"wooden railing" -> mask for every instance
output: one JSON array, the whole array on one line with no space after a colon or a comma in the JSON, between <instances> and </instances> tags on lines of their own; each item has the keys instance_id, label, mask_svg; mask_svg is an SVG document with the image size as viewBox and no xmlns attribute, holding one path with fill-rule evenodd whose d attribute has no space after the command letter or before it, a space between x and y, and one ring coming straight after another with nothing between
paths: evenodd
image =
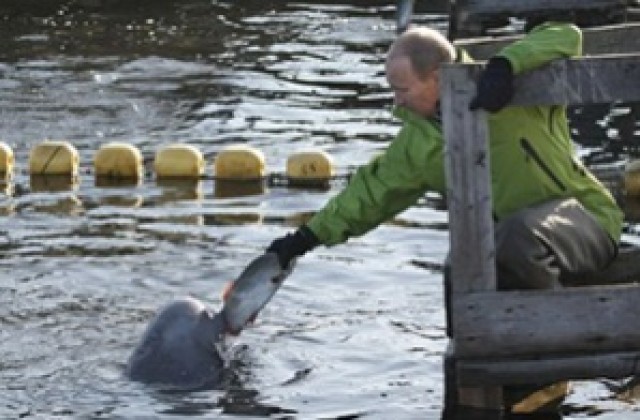
<instances>
[{"instance_id":1,"label":"wooden railing","mask_svg":"<svg viewBox=\"0 0 640 420\"><path fill-rule=\"evenodd\" d=\"M451 283L450 326L453 333L449 352L453 359L453 373L460 403L488 407L499 404L502 384L540 383L567 379L629 376L640 372L640 284L565 288L560 290L496 291L496 278L490 178L489 144L486 112L469 112L468 105L476 90L476 81L482 69L480 64L450 64L443 69L441 80L442 111L446 148L450 234ZM513 105L563 104L568 105L640 100L640 54L628 54L555 61L548 66L518 77Z\"/></svg>"}]
</instances>

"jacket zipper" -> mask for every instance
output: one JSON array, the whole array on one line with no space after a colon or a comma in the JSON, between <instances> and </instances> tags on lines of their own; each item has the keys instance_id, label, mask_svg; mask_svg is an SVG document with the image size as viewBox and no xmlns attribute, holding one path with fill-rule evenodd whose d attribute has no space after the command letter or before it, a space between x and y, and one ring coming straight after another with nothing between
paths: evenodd
<instances>
[{"instance_id":1,"label":"jacket zipper","mask_svg":"<svg viewBox=\"0 0 640 420\"><path fill-rule=\"evenodd\" d=\"M559 107L557 106L552 106L549 113L548 125L549 131L552 134L554 134L554 127L553 125L554 115L559 109Z\"/></svg>"},{"instance_id":2,"label":"jacket zipper","mask_svg":"<svg viewBox=\"0 0 640 420\"><path fill-rule=\"evenodd\" d=\"M521 146L525 153L527 157L531 157L534 161L542 170L554 183L561 191L566 191L566 187L557 177L551 170L526 138L521 138L520 142Z\"/></svg>"}]
</instances>

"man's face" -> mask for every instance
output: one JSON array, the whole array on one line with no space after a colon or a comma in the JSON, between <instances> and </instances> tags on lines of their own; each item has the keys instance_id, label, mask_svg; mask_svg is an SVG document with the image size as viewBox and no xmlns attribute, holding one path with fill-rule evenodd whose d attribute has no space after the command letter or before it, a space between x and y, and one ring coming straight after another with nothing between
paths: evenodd
<instances>
[{"instance_id":1,"label":"man's face","mask_svg":"<svg viewBox=\"0 0 640 420\"><path fill-rule=\"evenodd\" d=\"M386 63L386 74L387 80L394 94L394 103L398 106L404 107L424 117L430 117L434 115L439 97L438 76L438 70L431 71L426 77L420 78L415 72L408 57L404 56L400 56L389 59Z\"/></svg>"}]
</instances>

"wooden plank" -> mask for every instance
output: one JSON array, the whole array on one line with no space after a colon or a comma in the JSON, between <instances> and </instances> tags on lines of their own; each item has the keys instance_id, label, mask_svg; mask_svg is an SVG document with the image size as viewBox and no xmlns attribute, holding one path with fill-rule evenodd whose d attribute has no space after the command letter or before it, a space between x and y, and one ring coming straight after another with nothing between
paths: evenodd
<instances>
[{"instance_id":1,"label":"wooden plank","mask_svg":"<svg viewBox=\"0 0 640 420\"><path fill-rule=\"evenodd\" d=\"M609 25L598 27L583 29L583 53L586 55L633 53L640 51L640 22L632 22L621 24ZM522 35L514 35L512 36L490 37L475 38L456 40L454 44L464 49L473 57L480 60L486 60L497 53L506 46L522 38Z\"/></svg>"},{"instance_id":2,"label":"wooden plank","mask_svg":"<svg viewBox=\"0 0 640 420\"><path fill-rule=\"evenodd\" d=\"M459 4L460 9L473 14L488 14L507 13L514 16L532 12L549 11L597 9L603 9L615 7L622 7L626 6L626 0L547 0L525 1L503 0L456 0Z\"/></svg>"},{"instance_id":3,"label":"wooden plank","mask_svg":"<svg viewBox=\"0 0 640 420\"><path fill-rule=\"evenodd\" d=\"M451 275L456 281L452 282L452 289L454 293L478 290L495 290L496 286L494 235L491 208L488 139L488 128L484 112L469 112L468 105L475 92L475 83L468 72L474 69L451 65L441 76L443 122L445 137L445 156L447 176L447 193L449 216ZM501 387L458 387L455 376L445 372L450 394L454 391L456 404L485 409L501 409L503 396ZM472 241L475 247L468 247L468 241Z\"/></svg>"},{"instance_id":4,"label":"wooden plank","mask_svg":"<svg viewBox=\"0 0 640 420\"><path fill-rule=\"evenodd\" d=\"M515 81L516 91L510 105L539 105L560 104L569 105L593 103L608 103L616 101L634 101L640 98L640 54L620 54L594 57L587 57L578 59L556 60L544 67L518 76ZM481 64L460 64L458 65L472 68L467 73L472 77L477 78L481 71Z\"/></svg>"},{"instance_id":5,"label":"wooden plank","mask_svg":"<svg viewBox=\"0 0 640 420\"><path fill-rule=\"evenodd\" d=\"M640 22L632 22L628 23L583 29L583 54L588 55L635 53L640 52Z\"/></svg>"},{"instance_id":6,"label":"wooden plank","mask_svg":"<svg viewBox=\"0 0 640 420\"><path fill-rule=\"evenodd\" d=\"M635 285L568 288L559 290L482 292L455 295L452 302L454 339L458 356L466 358L516 356L528 356L555 353L631 351L640 350L640 328L637 323L640 318L640 287Z\"/></svg>"},{"instance_id":7,"label":"wooden plank","mask_svg":"<svg viewBox=\"0 0 640 420\"><path fill-rule=\"evenodd\" d=\"M546 355L544 359L513 359L475 360L457 360L455 374L460 385L464 386L521 384L542 383L548 383L565 380L600 378L625 378L633 375L640 374L640 352L622 352L599 355L572 355L568 356Z\"/></svg>"},{"instance_id":8,"label":"wooden plank","mask_svg":"<svg viewBox=\"0 0 640 420\"><path fill-rule=\"evenodd\" d=\"M602 56L568 60L556 60L543 68L523 75L516 80L516 93L511 103L515 105L526 104L564 104L569 105L595 103L607 103L617 101L632 101L640 98L640 55L635 54Z\"/></svg>"},{"instance_id":9,"label":"wooden plank","mask_svg":"<svg viewBox=\"0 0 640 420\"><path fill-rule=\"evenodd\" d=\"M478 68L456 65L447 65L441 75L442 111L445 139L445 152L450 239L451 274L453 279L452 290L456 293L480 290L495 290L495 250L491 207L490 176L489 172L488 131L485 112L469 112L468 105L475 92L473 73Z\"/></svg>"}]
</instances>

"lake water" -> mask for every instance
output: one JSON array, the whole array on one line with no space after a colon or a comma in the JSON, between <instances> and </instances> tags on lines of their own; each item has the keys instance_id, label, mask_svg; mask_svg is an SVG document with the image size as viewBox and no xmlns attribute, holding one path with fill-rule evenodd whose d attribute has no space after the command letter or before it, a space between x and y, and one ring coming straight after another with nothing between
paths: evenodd
<instances>
[{"instance_id":1,"label":"lake water","mask_svg":"<svg viewBox=\"0 0 640 420\"><path fill-rule=\"evenodd\" d=\"M446 343L440 269L448 248L447 213L428 199L366 236L335 248L321 248L300 260L296 270L253 326L234 341L229 380L217 391L166 394L126 380L122 369L151 316L163 304L187 294L219 309L221 288L274 239L296 227L344 185L339 179L326 191L260 185L247 193L207 178L189 185L158 184L150 172L141 185L107 188L94 185L92 157L103 142L124 141L139 147L149 166L157 149L178 141L197 146L207 158L209 175L214 155L229 144L247 144L264 152L270 173L283 173L287 156L300 149L317 148L332 154L339 174L345 175L383 149L399 127L388 112L392 101L383 76L384 53L395 36L394 6L363 1L349 3L192 1L115 9L106 14L67 8L42 16L20 14L0 17L0 139L14 147L18 167L15 179L0 201L0 418L244 418L439 419L443 396L442 358ZM46 138L71 141L81 155L81 175L77 185L60 186L32 181L26 171L29 149ZM565 418L640 419L639 404L617 400L602 381L577 383L565 406ZM446 16L422 12L415 20L446 30Z\"/></svg>"}]
</instances>

